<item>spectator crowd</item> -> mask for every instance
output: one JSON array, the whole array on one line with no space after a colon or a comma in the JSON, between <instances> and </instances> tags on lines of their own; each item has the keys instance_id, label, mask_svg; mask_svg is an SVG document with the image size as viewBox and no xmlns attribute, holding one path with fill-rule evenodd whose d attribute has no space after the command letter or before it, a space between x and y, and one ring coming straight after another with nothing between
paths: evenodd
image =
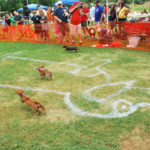
<instances>
[{"instance_id":1,"label":"spectator crowd","mask_svg":"<svg viewBox=\"0 0 150 150\"><path fill-rule=\"evenodd\" d=\"M127 4L125 4L123 0L119 0L117 4L113 3L110 6L110 8L105 4L102 5L99 0L95 0L95 4L91 3L88 9L87 5L83 2L79 2L75 1L73 5L71 7L63 6L63 3L60 1L57 2L55 6L56 7L53 11L51 7L50 8L49 6L47 11L40 8L40 6L37 6L37 10L32 11L32 15L31 19L34 27L34 32L36 33L37 39L38 40L45 40L49 41L51 40L50 35L50 29L53 29L58 43L64 42L73 43L73 44L77 41L75 40L76 36L78 39L78 43L82 45L82 39L87 37L88 36L87 27L91 25L96 27L94 28L97 28L103 26L106 22L107 19L109 22L110 29L112 32L114 28L115 29L116 24L113 22L120 21L127 21L127 16L130 10ZM16 11L12 12L14 13L7 14L1 18L1 23L3 27L15 26L17 25L22 26L25 24L25 20L23 16Z\"/></svg>"}]
</instances>

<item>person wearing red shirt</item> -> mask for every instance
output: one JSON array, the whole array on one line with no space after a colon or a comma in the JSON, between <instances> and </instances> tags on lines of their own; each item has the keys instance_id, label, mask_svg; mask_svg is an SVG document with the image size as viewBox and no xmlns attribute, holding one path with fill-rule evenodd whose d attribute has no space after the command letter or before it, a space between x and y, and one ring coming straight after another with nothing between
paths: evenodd
<instances>
[{"instance_id":1,"label":"person wearing red shirt","mask_svg":"<svg viewBox=\"0 0 150 150\"><path fill-rule=\"evenodd\" d=\"M70 7L69 12L71 15L71 21L70 30L72 38L72 42L74 45L75 41L75 35L77 32L78 36L80 45L81 43L82 45L81 36L81 14L82 14L81 10L78 5L78 3L76 0L73 5L73 6Z\"/></svg>"},{"instance_id":2,"label":"person wearing red shirt","mask_svg":"<svg viewBox=\"0 0 150 150\"><path fill-rule=\"evenodd\" d=\"M89 10L86 6L85 7L83 2L80 2L81 7L80 7L82 12L81 19L81 24L84 34L85 37L87 37L87 28L88 22Z\"/></svg>"}]
</instances>

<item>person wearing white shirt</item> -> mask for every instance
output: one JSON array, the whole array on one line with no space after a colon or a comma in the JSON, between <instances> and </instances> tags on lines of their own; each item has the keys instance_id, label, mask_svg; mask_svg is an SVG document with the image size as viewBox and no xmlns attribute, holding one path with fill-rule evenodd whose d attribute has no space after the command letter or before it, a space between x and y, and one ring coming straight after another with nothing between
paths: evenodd
<instances>
[{"instance_id":1,"label":"person wearing white shirt","mask_svg":"<svg viewBox=\"0 0 150 150\"><path fill-rule=\"evenodd\" d=\"M95 6L94 8L93 3L91 3L90 6L90 11L89 15L91 24L93 25L93 23L95 19Z\"/></svg>"},{"instance_id":2,"label":"person wearing white shirt","mask_svg":"<svg viewBox=\"0 0 150 150\"><path fill-rule=\"evenodd\" d=\"M37 15L40 15L40 10L42 10L43 11L45 16L47 16L47 12L39 7L41 6L39 4L37 7Z\"/></svg>"}]
</instances>

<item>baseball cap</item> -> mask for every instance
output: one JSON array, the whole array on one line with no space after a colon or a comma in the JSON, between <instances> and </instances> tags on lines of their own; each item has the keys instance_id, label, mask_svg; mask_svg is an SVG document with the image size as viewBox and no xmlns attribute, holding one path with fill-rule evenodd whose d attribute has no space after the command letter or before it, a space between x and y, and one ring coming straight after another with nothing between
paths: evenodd
<instances>
[{"instance_id":1,"label":"baseball cap","mask_svg":"<svg viewBox=\"0 0 150 150\"><path fill-rule=\"evenodd\" d=\"M96 0L95 3L100 3L100 1L98 0Z\"/></svg>"},{"instance_id":2,"label":"baseball cap","mask_svg":"<svg viewBox=\"0 0 150 150\"><path fill-rule=\"evenodd\" d=\"M62 1L58 1L57 4L58 5L62 4Z\"/></svg>"},{"instance_id":3,"label":"baseball cap","mask_svg":"<svg viewBox=\"0 0 150 150\"><path fill-rule=\"evenodd\" d=\"M74 4L75 5L76 5L80 2L75 1Z\"/></svg>"}]
</instances>

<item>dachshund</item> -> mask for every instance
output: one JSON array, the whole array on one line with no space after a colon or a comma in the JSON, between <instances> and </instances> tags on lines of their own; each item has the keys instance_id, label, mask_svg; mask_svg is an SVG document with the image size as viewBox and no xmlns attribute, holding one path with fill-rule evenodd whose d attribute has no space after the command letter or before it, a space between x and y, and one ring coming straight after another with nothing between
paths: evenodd
<instances>
[{"instance_id":1,"label":"dachshund","mask_svg":"<svg viewBox=\"0 0 150 150\"><path fill-rule=\"evenodd\" d=\"M62 47L66 49L66 51L72 51L75 50L73 51L78 52L79 48L77 47L70 47L65 45Z\"/></svg>"},{"instance_id":2,"label":"dachshund","mask_svg":"<svg viewBox=\"0 0 150 150\"><path fill-rule=\"evenodd\" d=\"M44 106L43 106L38 102L31 99L27 96L25 95L23 90L20 89L16 91L16 94L20 96L21 102L24 103L29 106L33 107L37 113L38 111L39 115L41 113L40 108L45 112L45 110Z\"/></svg>"},{"instance_id":3,"label":"dachshund","mask_svg":"<svg viewBox=\"0 0 150 150\"><path fill-rule=\"evenodd\" d=\"M50 79L52 79L52 73L49 71L48 70L44 70L44 66L40 66L35 69L38 71L39 71L40 75L42 78L47 77Z\"/></svg>"},{"instance_id":4,"label":"dachshund","mask_svg":"<svg viewBox=\"0 0 150 150\"><path fill-rule=\"evenodd\" d=\"M96 38L95 39L96 33L96 32L95 28L87 28L88 35L90 40L95 40Z\"/></svg>"},{"instance_id":5,"label":"dachshund","mask_svg":"<svg viewBox=\"0 0 150 150\"><path fill-rule=\"evenodd\" d=\"M108 44L112 42L113 40L110 30L109 32L108 29L104 28L103 29L99 29L98 32L99 39L99 43L106 44Z\"/></svg>"}]
</instances>

